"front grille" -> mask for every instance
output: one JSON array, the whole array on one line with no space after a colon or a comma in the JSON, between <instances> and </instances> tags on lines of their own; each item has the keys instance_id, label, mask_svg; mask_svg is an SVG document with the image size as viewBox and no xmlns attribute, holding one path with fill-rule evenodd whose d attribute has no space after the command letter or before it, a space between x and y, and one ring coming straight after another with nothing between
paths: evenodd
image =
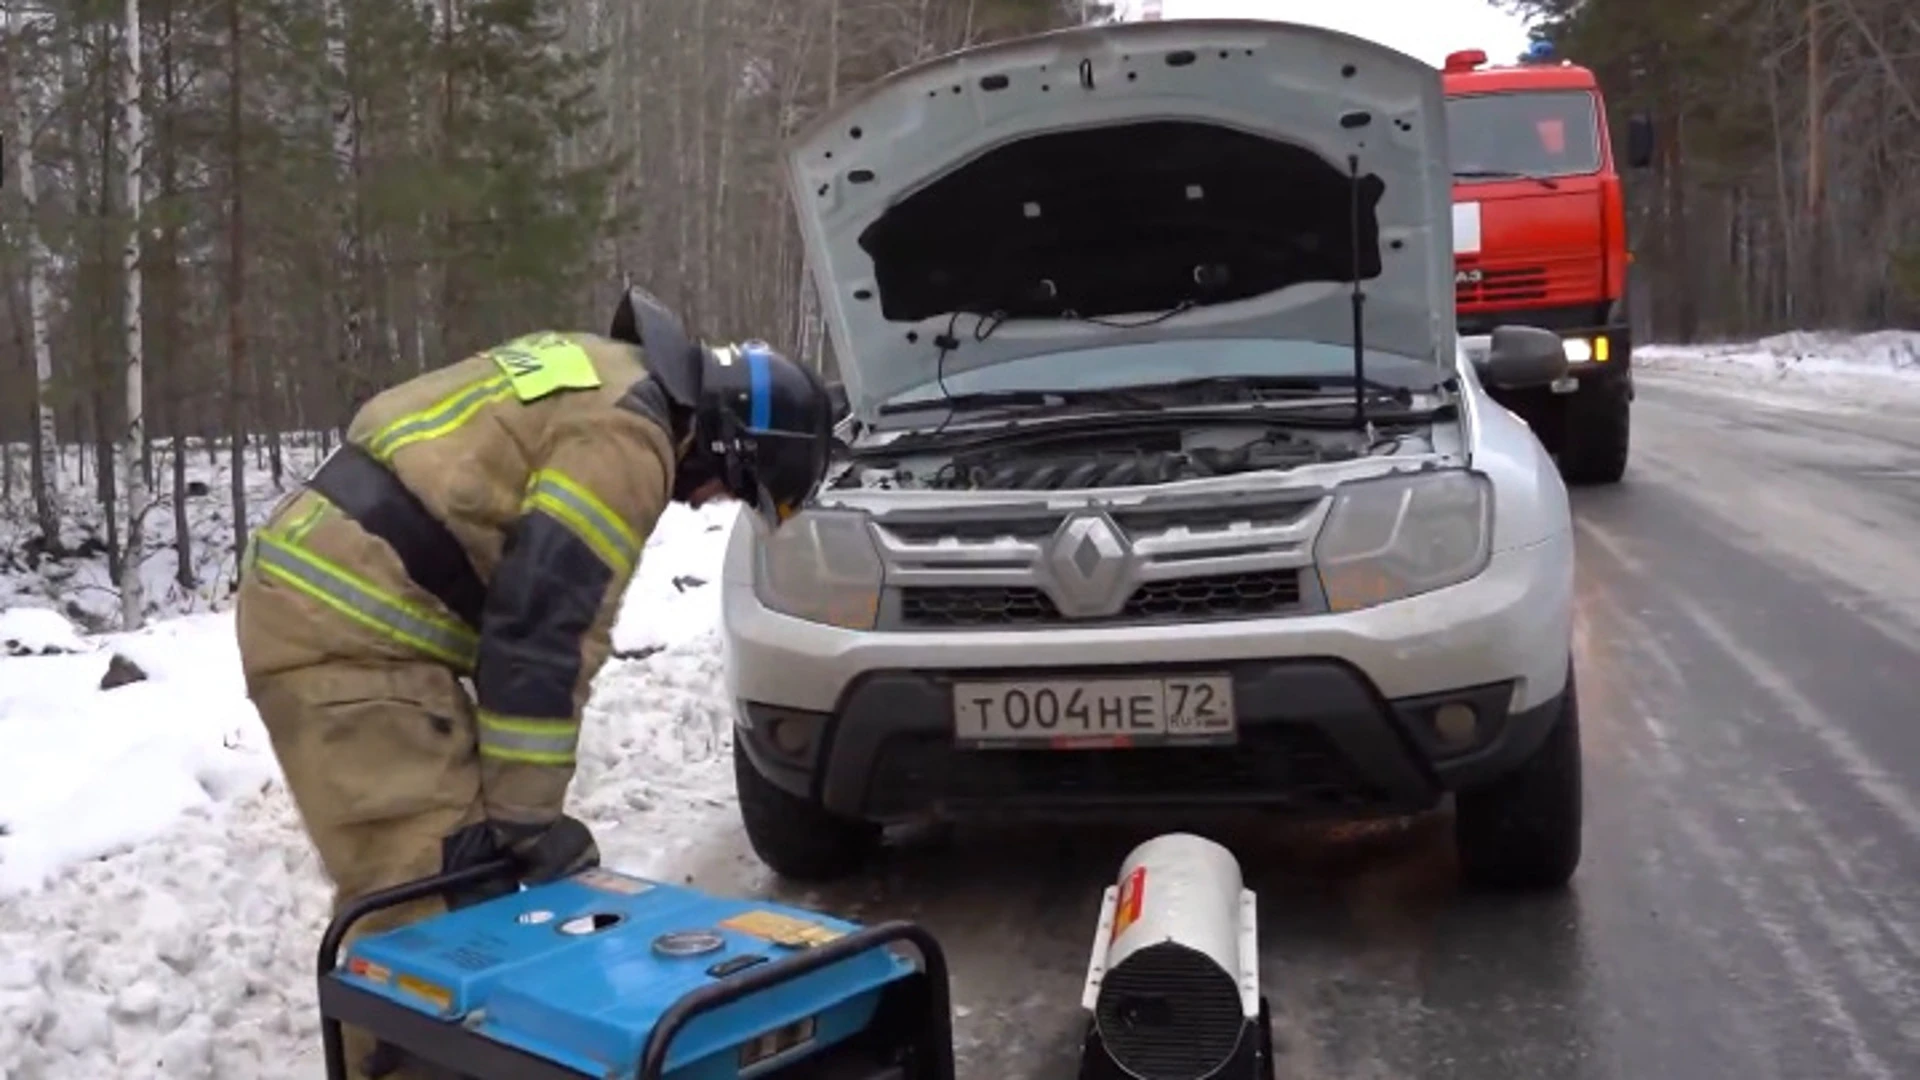
<instances>
[{"instance_id":1,"label":"front grille","mask_svg":"<svg viewBox=\"0 0 1920 1080\"><path fill-rule=\"evenodd\" d=\"M1059 622L1063 618L1050 598L1039 589L1030 587L907 587L902 590L902 621L911 626L934 628L979 626L1018 626Z\"/></svg>"},{"instance_id":2,"label":"front grille","mask_svg":"<svg viewBox=\"0 0 1920 1080\"><path fill-rule=\"evenodd\" d=\"M1298 570L1286 570L1235 574L1144 583L1130 597L1122 614L1127 617L1153 619L1178 617L1199 619L1245 617L1270 613L1298 604L1302 596Z\"/></svg>"},{"instance_id":3,"label":"front grille","mask_svg":"<svg viewBox=\"0 0 1920 1080\"><path fill-rule=\"evenodd\" d=\"M1042 625L1192 621L1258 617L1283 612L1300 604L1303 595L1299 569L1287 569L1147 582L1135 589L1118 615L1071 620L1062 614L1044 591L1030 586L912 586L901 589L901 622L908 627L930 629L969 627L1028 627Z\"/></svg>"},{"instance_id":4,"label":"front grille","mask_svg":"<svg viewBox=\"0 0 1920 1080\"><path fill-rule=\"evenodd\" d=\"M870 776L869 809L877 813L914 813L942 801L1043 802L1110 799L1202 804L1235 801L1268 804L1304 812L1356 812L1386 799L1316 727L1290 724L1265 724L1244 729L1239 745L1224 747L1163 747L1111 750L963 750L946 735L901 734L885 742Z\"/></svg>"},{"instance_id":5,"label":"front grille","mask_svg":"<svg viewBox=\"0 0 1920 1080\"><path fill-rule=\"evenodd\" d=\"M1128 1073L1143 1080L1190 1080L1215 1074L1232 1059L1247 1025L1235 978L1197 950L1172 942L1161 942L1136 951L1104 975L1095 1008L1096 1024L1107 1054Z\"/></svg>"},{"instance_id":6,"label":"front grille","mask_svg":"<svg viewBox=\"0 0 1920 1080\"><path fill-rule=\"evenodd\" d=\"M1526 303L1556 302L1569 303L1595 298L1602 290L1604 284L1599 258L1582 256L1573 258L1548 257L1529 260L1524 265L1488 266L1461 261L1458 268L1462 272L1478 272L1482 277L1478 282L1456 281L1456 304L1464 308Z\"/></svg>"}]
</instances>

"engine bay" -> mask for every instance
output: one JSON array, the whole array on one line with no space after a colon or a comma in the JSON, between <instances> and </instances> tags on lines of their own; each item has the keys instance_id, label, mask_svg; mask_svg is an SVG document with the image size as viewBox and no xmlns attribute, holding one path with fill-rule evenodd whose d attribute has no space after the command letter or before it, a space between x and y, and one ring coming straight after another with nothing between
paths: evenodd
<instances>
[{"instance_id":1,"label":"engine bay","mask_svg":"<svg viewBox=\"0 0 1920 1080\"><path fill-rule=\"evenodd\" d=\"M880 447L857 448L853 459L840 462L826 485L831 489L983 491L1035 491L1104 489L1161 484L1351 460L1371 456L1430 452L1433 444L1415 429L1367 432L1352 430L1290 429L1257 425L1210 426L1099 433L1041 434L1016 442L947 451L924 445L890 454Z\"/></svg>"}]
</instances>

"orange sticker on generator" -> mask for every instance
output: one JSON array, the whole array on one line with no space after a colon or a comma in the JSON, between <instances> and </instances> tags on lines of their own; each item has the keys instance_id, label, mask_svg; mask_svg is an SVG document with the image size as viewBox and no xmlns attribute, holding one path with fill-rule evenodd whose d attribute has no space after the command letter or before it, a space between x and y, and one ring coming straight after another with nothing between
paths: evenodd
<instances>
[{"instance_id":1,"label":"orange sticker on generator","mask_svg":"<svg viewBox=\"0 0 1920 1080\"><path fill-rule=\"evenodd\" d=\"M1117 899L1111 940L1116 940L1139 919L1142 911L1146 873L1146 867L1136 867L1121 883Z\"/></svg>"}]
</instances>

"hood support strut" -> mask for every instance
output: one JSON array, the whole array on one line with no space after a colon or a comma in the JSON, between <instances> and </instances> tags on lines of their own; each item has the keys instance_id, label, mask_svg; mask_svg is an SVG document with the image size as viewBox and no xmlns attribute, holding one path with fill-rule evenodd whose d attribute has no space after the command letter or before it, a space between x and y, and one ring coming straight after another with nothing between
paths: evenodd
<instances>
[{"instance_id":1,"label":"hood support strut","mask_svg":"<svg viewBox=\"0 0 1920 1080\"><path fill-rule=\"evenodd\" d=\"M1359 267L1363 208L1360 187L1359 159L1357 154L1348 154L1350 187L1350 225L1353 253L1351 290L1352 332L1354 376L1354 401L1356 426L1364 429L1368 423L1366 400L1365 355L1363 317L1365 298Z\"/></svg>"}]
</instances>

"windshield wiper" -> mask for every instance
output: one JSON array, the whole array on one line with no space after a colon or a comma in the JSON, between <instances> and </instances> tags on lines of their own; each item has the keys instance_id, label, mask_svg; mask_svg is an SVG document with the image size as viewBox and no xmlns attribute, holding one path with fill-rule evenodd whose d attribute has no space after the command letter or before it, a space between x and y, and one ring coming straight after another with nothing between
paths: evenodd
<instances>
[{"instance_id":1,"label":"windshield wiper","mask_svg":"<svg viewBox=\"0 0 1920 1080\"><path fill-rule=\"evenodd\" d=\"M1468 179L1523 179L1532 181L1550 189L1557 190L1560 184L1552 178L1519 171L1507 170L1472 169L1459 169L1452 172L1453 177Z\"/></svg>"},{"instance_id":2,"label":"windshield wiper","mask_svg":"<svg viewBox=\"0 0 1920 1080\"><path fill-rule=\"evenodd\" d=\"M952 411L997 407L1029 409L1085 404L1108 404L1136 410L1158 410L1165 407L1162 403L1131 388L1101 389L1015 390L993 390L883 404L877 410L882 416L937 409Z\"/></svg>"},{"instance_id":3,"label":"windshield wiper","mask_svg":"<svg viewBox=\"0 0 1920 1080\"><path fill-rule=\"evenodd\" d=\"M1278 396L1291 398L1328 396L1327 391L1352 390L1390 399L1403 406L1411 404L1413 392L1410 388L1350 374L1325 374L1321 375L1234 375L1206 376L1131 387L1134 391L1173 392L1217 389L1237 392L1239 396L1259 401L1267 396L1264 392L1281 392Z\"/></svg>"}]
</instances>

